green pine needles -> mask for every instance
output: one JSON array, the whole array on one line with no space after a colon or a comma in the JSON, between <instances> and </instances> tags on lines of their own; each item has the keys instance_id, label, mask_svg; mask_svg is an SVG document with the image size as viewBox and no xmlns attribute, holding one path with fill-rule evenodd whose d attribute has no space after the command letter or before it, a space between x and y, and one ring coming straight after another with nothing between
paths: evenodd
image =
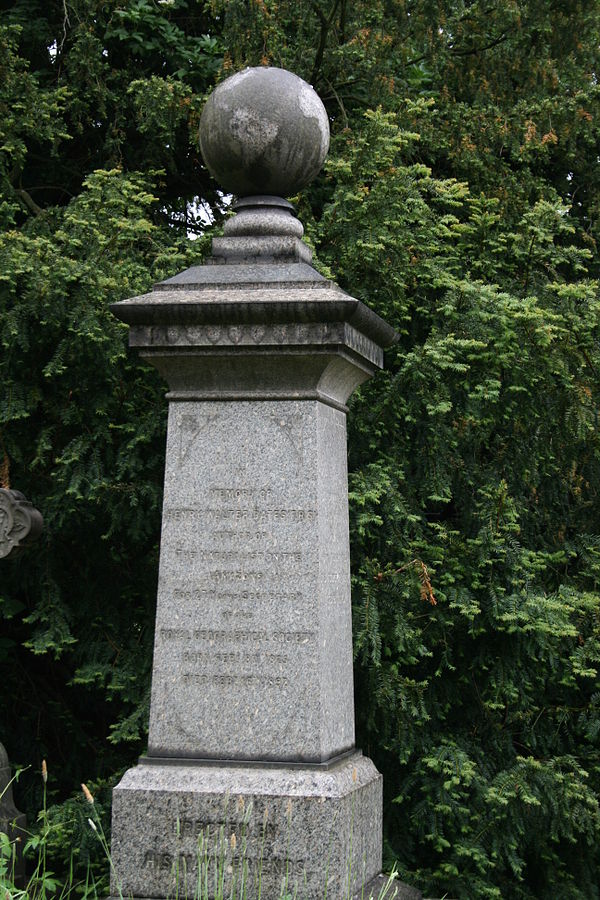
<instances>
[{"instance_id":1,"label":"green pine needles","mask_svg":"<svg viewBox=\"0 0 600 900\"><path fill-rule=\"evenodd\" d=\"M508 227L493 211L498 205L472 197L464 184L435 181L428 169L404 163L402 148L415 138L403 135L395 117L370 113L357 142L351 137L340 162L329 163L339 182L318 228L322 256L335 265L345 286L372 304L399 329L399 345L390 351L387 384L369 384L354 401L350 423L355 645L359 670L358 710L364 741L387 777L389 854L401 858L402 872L431 893L483 897L597 897L599 752L597 690L600 655L597 516L599 440L597 427L599 286L588 274L591 253L577 244L570 213L551 192ZM485 270L495 273L494 283L479 276Z\"/></svg>"},{"instance_id":2,"label":"green pine needles","mask_svg":"<svg viewBox=\"0 0 600 900\"><path fill-rule=\"evenodd\" d=\"M77 864L107 865L71 787L89 777L107 830L110 785L144 747L156 585L165 425L164 385L126 346L126 333L107 307L202 259L209 241L197 211L205 204L221 222L223 203L199 158L196 137L203 97L216 81L247 64L283 65L312 82L328 107L333 140L325 172L296 201L319 267L395 326L400 340L387 353L386 370L355 393L348 418L358 741L384 774L386 863L429 896L523 900L599 900L600 864L600 318L598 241L600 237L600 16L596 0L471 0L229 0L120 3L10 0L3 14L0 47L0 481L25 493L45 515L46 534L33 553L3 565L0 577L0 735L16 765L51 759L56 773L45 808L39 781L24 773L16 787L18 807L60 825L48 833L50 870L69 872L71 847Z\"/></svg>"}]
</instances>

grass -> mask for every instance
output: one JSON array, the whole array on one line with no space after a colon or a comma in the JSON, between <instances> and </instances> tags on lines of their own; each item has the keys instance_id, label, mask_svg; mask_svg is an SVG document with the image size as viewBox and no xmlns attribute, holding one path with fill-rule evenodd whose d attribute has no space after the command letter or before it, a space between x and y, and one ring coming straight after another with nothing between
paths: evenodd
<instances>
[{"instance_id":1,"label":"grass","mask_svg":"<svg viewBox=\"0 0 600 900\"><path fill-rule=\"evenodd\" d=\"M287 863L277 897L265 892L263 876L264 831L258 858L258 870L253 873L248 854L248 827L251 811L249 803L239 835L227 835L223 825L214 833L208 828L198 835L194 872L187 872L185 859L176 858L173 871L174 887L167 900L244 900L251 896L259 900L303 900L302 889L291 885L291 877ZM42 765L43 801L38 817L39 829L24 839L0 832L0 900L96 900L105 900L108 893L106 877L97 877L94 867L88 861L81 876L72 851L66 873L59 877L50 870L48 848L57 825L53 825L48 815L46 787L48 775L45 760ZM130 900L121 890L118 875L114 867L110 849L94 799L86 785L81 786L87 806L87 824L111 872L114 891L119 900ZM28 874L24 884L17 884L15 877L19 843L27 863ZM395 885L396 874L392 872L378 900L393 900L397 892ZM344 900L350 900L351 868L349 863L347 891ZM373 900L363 889L361 900ZM332 900L325 887L323 900Z\"/></svg>"}]
</instances>

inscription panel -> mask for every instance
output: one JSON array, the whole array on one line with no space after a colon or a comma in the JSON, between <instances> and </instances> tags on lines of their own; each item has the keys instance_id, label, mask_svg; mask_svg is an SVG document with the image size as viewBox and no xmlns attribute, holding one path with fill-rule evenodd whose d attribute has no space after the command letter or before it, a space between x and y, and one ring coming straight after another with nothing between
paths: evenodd
<instances>
[{"instance_id":1,"label":"inscription panel","mask_svg":"<svg viewBox=\"0 0 600 900\"><path fill-rule=\"evenodd\" d=\"M215 757L319 759L321 669L319 642L319 551L315 404L286 402L230 403L171 402L167 456L171 445L176 451L166 473L149 746L154 755Z\"/></svg>"},{"instance_id":2,"label":"inscription panel","mask_svg":"<svg viewBox=\"0 0 600 900\"><path fill-rule=\"evenodd\" d=\"M306 883L306 873L311 861L301 857L291 860L283 851L279 856L268 851L268 856L258 840L250 847L245 840L238 845L233 833L226 837L208 829L198 839L198 850L174 850L169 845L147 847L139 854L140 875L165 884L166 895L194 896L199 877L205 886L202 896L211 900L236 894L240 884L246 884L248 891L258 896L273 898L280 896L281 886L284 881L295 892Z\"/></svg>"},{"instance_id":3,"label":"inscription panel","mask_svg":"<svg viewBox=\"0 0 600 900\"><path fill-rule=\"evenodd\" d=\"M289 802L268 803L258 797L245 809L239 798L230 810L204 809L202 815L194 814L164 817L160 834L137 843L135 865L141 876L148 876L164 885L166 897L173 893L172 886L176 885L180 893L195 889L199 875L208 889L220 882L219 872L223 873L223 896L228 896L233 885L243 879L253 891L261 884L261 895L268 897L279 896L282 880L287 876L289 886L295 890L304 884L312 862L306 855L307 848L289 840L293 809Z\"/></svg>"}]
</instances>

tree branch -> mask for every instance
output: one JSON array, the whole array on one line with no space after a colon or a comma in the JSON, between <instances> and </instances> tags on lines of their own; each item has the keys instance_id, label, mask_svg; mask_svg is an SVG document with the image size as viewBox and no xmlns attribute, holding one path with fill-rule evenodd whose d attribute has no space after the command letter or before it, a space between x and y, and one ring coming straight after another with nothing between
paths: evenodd
<instances>
[{"instance_id":1,"label":"tree branch","mask_svg":"<svg viewBox=\"0 0 600 900\"><path fill-rule=\"evenodd\" d=\"M67 27L70 27L70 21L68 13L67 4L66 0L63 0L63 31L62 38L58 46L57 51L59 55L62 53L63 47L65 43L67 35Z\"/></svg>"},{"instance_id":2,"label":"tree branch","mask_svg":"<svg viewBox=\"0 0 600 900\"><path fill-rule=\"evenodd\" d=\"M340 0L335 0L328 16L324 14L317 0L311 0L311 4L321 23L319 42L311 74L310 79L310 83L315 84L322 63L327 40L328 33L339 5Z\"/></svg>"},{"instance_id":3,"label":"tree branch","mask_svg":"<svg viewBox=\"0 0 600 900\"><path fill-rule=\"evenodd\" d=\"M469 49L455 49L452 47L449 48L453 54L466 56L484 52L493 48L498 45L506 39L508 35L508 30L506 30L497 38L490 43L484 46L476 47Z\"/></svg>"},{"instance_id":4,"label":"tree branch","mask_svg":"<svg viewBox=\"0 0 600 900\"><path fill-rule=\"evenodd\" d=\"M343 102L338 93L331 83L327 80L327 84L333 96L337 102L341 112L343 119L344 123L344 127L348 127L348 118Z\"/></svg>"},{"instance_id":5,"label":"tree branch","mask_svg":"<svg viewBox=\"0 0 600 900\"><path fill-rule=\"evenodd\" d=\"M43 209L34 201L30 195L25 189L21 188L15 188L15 192L17 196L21 199L27 208L35 215L39 215L43 213Z\"/></svg>"},{"instance_id":6,"label":"tree branch","mask_svg":"<svg viewBox=\"0 0 600 900\"><path fill-rule=\"evenodd\" d=\"M449 50L452 54L461 56L472 55L486 51L493 48L505 40L508 36L508 29L497 38L487 45L466 49L456 48L449 46ZM404 63L403 69L413 65L432 57L433 49L419 56Z\"/></svg>"},{"instance_id":7,"label":"tree branch","mask_svg":"<svg viewBox=\"0 0 600 900\"><path fill-rule=\"evenodd\" d=\"M10 489L10 459L6 450L2 436L0 431L0 450L2 454L2 461L0 464L0 488Z\"/></svg>"}]
</instances>

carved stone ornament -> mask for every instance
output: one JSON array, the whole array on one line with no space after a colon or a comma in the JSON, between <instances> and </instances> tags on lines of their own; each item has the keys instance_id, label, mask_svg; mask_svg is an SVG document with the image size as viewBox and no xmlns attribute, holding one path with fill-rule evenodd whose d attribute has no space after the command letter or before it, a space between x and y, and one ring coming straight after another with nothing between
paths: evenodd
<instances>
[{"instance_id":1,"label":"carved stone ornament","mask_svg":"<svg viewBox=\"0 0 600 900\"><path fill-rule=\"evenodd\" d=\"M19 555L24 548L39 538L43 528L43 519L41 514L23 494L18 491L0 488L0 559L13 558Z\"/></svg>"}]
</instances>

